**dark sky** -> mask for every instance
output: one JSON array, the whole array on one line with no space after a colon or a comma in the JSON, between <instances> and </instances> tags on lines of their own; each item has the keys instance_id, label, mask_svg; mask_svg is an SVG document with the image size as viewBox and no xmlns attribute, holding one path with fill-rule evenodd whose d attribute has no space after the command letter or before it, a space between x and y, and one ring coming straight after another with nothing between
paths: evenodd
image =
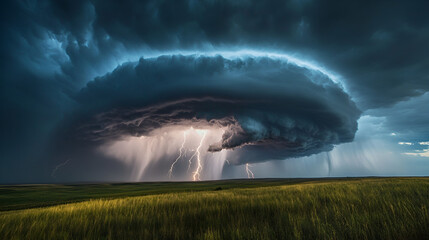
<instances>
[{"instance_id":1,"label":"dark sky","mask_svg":"<svg viewBox=\"0 0 429 240\"><path fill-rule=\"evenodd\" d=\"M1 1L1 136L0 183L16 183L97 181L165 180L164 170L176 156L166 154L171 150L175 155L176 145L159 142L157 151L164 152L163 161L138 167L145 177L129 179L137 161L149 161L144 156L132 153L140 147L122 146L124 139L153 137L148 146L159 137L156 130L174 126L224 129L222 138L206 144L208 154L229 151L228 164L221 168L221 178L244 177L243 164L250 163L257 177L292 177L370 175L429 175L429 1L314 1L308 0L268 1ZM119 144L123 150L113 154L109 151ZM131 165L125 158L133 159Z\"/></svg>"}]
</instances>

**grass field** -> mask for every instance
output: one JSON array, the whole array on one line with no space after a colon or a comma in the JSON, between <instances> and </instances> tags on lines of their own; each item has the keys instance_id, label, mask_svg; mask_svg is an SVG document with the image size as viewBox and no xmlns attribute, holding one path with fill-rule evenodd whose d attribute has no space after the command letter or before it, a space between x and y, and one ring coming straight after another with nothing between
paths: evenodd
<instances>
[{"instance_id":1,"label":"grass field","mask_svg":"<svg viewBox=\"0 0 429 240\"><path fill-rule=\"evenodd\" d=\"M0 239L303 239L429 239L429 178L371 178L351 179L243 180L237 180L191 183L162 183L65 185L0 186Z\"/></svg>"}]
</instances>

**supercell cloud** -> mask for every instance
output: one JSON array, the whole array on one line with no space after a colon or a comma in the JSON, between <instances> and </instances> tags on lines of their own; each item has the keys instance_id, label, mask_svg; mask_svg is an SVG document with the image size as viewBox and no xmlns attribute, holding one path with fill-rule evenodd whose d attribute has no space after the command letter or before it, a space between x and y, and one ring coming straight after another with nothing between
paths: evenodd
<instances>
[{"instance_id":1,"label":"supercell cloud","mask_svg":"<svg viewBox=\"0 0 429 240\"><path fill-rule=\"evenodd\" d=\"M240 148L241 152L255 151L259 153L253 158L246 157L235 159L237 163L304 156L332 149L333 145L352 141L357 128L357 122L360 112L341 87L333 82L330 78L318 71L301 67L283 60L266 57L252 57L248 56L227 59L219 55L211 57L193 55L189 56L174 55L148 59L141 58L139 62L123 64L112 72L91 82L79 93L78 100L93 117L81 128L82 137L96 141L109 141L126 136L147 136L157 129L169 126L191 126L203 128L209 126L226 129L221 141L210 145L208 150L214 152L224 149Z\"/></svg>"}]
</instances>

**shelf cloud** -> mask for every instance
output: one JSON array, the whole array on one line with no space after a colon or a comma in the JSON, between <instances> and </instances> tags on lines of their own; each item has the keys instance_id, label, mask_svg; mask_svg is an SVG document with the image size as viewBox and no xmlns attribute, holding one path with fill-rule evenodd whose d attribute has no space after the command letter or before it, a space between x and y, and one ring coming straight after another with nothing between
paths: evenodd
<instances>
[{"instance_id":1,"label":"shelf cloud","mask_svg":"<svg viewBox=\"0 0 429 240\"><path fill-rule=\"evenodd\" d=\"M228 60L219 55L214 57L173 55L149 59L141 59L136 63L129 63L119 67L109 74L98 78L82 89L77 99L89 115L83 118L92 120L80 127L80 137L97 141L110 141L126 136L147 136L157 129L168 126L191 126L204 128L206 125L225 129L221 142L211 144L208 151L216 152L225 149L240 148L241 152L254 151L260 152L253 160L246 156L245 161L262 161L308 155L332 149L333 145L352 141L357 128L357 120L361 113L342 88L322 73L279 60L266 57L247 57ZM238 158L236 163L244 163Z\"/></svg>"}]
</instances>

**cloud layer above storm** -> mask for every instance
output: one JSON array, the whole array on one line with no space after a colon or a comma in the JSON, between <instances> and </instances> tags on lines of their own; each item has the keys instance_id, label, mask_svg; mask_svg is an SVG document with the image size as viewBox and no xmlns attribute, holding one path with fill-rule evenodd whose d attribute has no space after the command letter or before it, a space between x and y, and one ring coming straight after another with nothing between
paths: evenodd
<instances>
[{"instance_id":1,"label":"cloud layer above storm","mask_svg":"<svg viewBox=\"0 0 429 240\"><path fill-rule=\"evenodd\" d=\"M356 128L356 121L360 113L384 119L383 132L397 134L395 141L429 141L425 121L429 116L427 111L419 111L420 106L426 106L429 87L429 22L427 1L362 1L351 3L337 0L325 1L194 1L190 0L166 1L54 1L2 1L1 80L1 141L0 182L52 181L51 171L66 161L66 166L55 174L65 180L120 179L127 171L112 160L90 152L96 145L130 135L137 136L150 134L151 130L166 125L185 123L227 126L227 133L219 144L212 143L211 150L234 148L244 157L259 159L281 159L292 156L302 156L331 149L334 144L352 141ZM258 53L272 53L244 57L236 54L244 49ZM290 61L275 56L288 55Z\"/></svg>"}]
</instances>

